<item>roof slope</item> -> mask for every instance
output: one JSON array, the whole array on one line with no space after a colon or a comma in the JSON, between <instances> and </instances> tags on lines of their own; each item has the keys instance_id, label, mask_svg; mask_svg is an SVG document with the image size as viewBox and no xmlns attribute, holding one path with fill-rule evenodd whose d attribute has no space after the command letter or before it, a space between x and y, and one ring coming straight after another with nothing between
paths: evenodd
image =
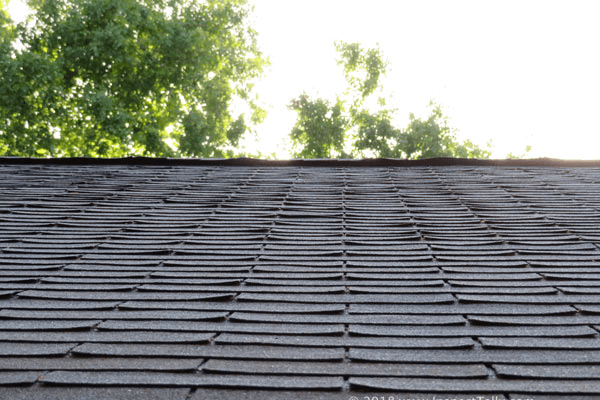
<instances>
[{"instance_id":1,"label":"roof slope","mask_svg":"<svg viewBox=\"0 0 600 400\"><path fill-rule=\"evenodd\" d=\"M600 168L492 166L342 167L184 165L16 165L9 161L0 165L0 385L0 398L147 399L345 399L379 395L395 399L460 393L492 399L535 399L594 398L600 391Z\"/></svg>"}]
</instances>

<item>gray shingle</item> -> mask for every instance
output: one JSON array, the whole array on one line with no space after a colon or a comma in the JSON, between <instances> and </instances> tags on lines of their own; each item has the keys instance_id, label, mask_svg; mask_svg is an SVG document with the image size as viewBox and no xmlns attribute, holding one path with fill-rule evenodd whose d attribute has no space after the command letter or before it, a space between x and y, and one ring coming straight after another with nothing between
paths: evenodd
<instances>
[{"instance_id":1,"label":"gray shingle","mask_svg":"<svg viewBox=\"0 0 600 400\"><path fill-rule=\"evenodd\" d=\"M152 331L156 330L171 331L226 332L237 332L260 333L315 335L319 334L324 335L340 335L344 333L344 326L341 324L313 324L315 325L301 324L237 323L229 323L225 322L219 323L195 321L134 321L110 320L99 324L98 329L133 331Z\"/></svg>"},{"instance_id":2,"label":"gray shingle","mask_svg":"<svg viewBox=\"0 0 600 400\"><path fill-rule=\"evenodd\" d=\"M29 331L43 331L66 330L75 330L90 329L101 322L100 320L2 320L1 325L2 329L10 330Z\"/></svg>"},{"instance_id":3,"label":"gray shingle","mask_svg":"<svg viewBox=\"0 0 600 400\"><path fill-rule=\"evenodd\" d=\"M82 283L76 286L67 284L48 284L46 283L42 285L36 283L34 284L11 283L7 284L0 284L0 289L19 290L33 290L37 289L46 290L70 290L93 291L127 291L135 289L135 285L111 285L89 284Z\"/></svg>"},{"instance_id":4,"label":"gray shingle","mask_svg":"<svg viewBox=\"0 0 600 400\"><path fill-rule=\"evenodd\" d=\"M511 379L529 379L533 378L550 379L600 379L600 365L516 365L494 364L493 367L499 377Z\"/></svg>"},{"instance_id":5,"label":"gray shingle","mask_svg":"<svg viewBox=\"0 0 600 400\"><path fill-rule=\"evenodd\" d=\"M85 343L73 349L72 354L86 356L155 357L211 358L273 360L314 360L341 361L344 357L344 348L322 348L314 349L302 347L261 346L245 345L236 346L184 345L166 345L158 344L154 345L136 344L91 344Z\"/></svg>"},{"instance_id":6,"label":"gray shingle","mask_svg":"<svg viewBox=\"0 0 600 400\"><path fill-rule=\"evenodd\" d=\"M118 292L110 292L62 291L53 291L29 290L18 293L18 296L23 298L69 300L93 300L104 301L108 300L131 301L147 300L154 301L171 301L194 300L213 300L226 299L232 297L235 293L199 293L193 294L187 293L175 294L177 293L147 292L130 292L126 293Z\"/></svg>"},{"instance_id":7,"label":"gray shingle","mask_svg":"<svg viewBox=\"0 0 600 400\"><path fill-rule=\"evenodd\" d=\"M565 315L545 317L527 316L512 316L508 317L498 316L492 316L487 315L483 316L468 316L468 320L475 324L494 325L539 325L548 326L550 325L559 326L563 329L568 326L596 324L600 324L600 316L581 315L573 316L565 316Z\"/></svg>"},{"instance_id":8,"label":"gray shingle","mask_svg":"<svg viewBox=\"0 0 600 400\"><path fill-rule=\"evenodd\" d=\"M92 332L38 332L4 331L0 332L0 340L10 342L18 342L22 341L31 342L62 343L60 342L113 343L207 343L216 333L158 332L151 331L145 332L140 332L124 330L120 332L90 331Z\"/></svg>"},{"instance_id":9,"label":"gray shingle","mask_svg":"<svg viewBox=\"0 0 600 400\"><path fill-rule=\"evenodd\" d=\"M567 339L549 338L537 338L534 340L523 338L509 338L487 337L481 337L479 338L484 348L495 349L568 349L593 350L600 349L600 340L596 338L584 339L575 339L571 338Z\"/></svg>"},{"instance_id":10,"label":"gray shingle","mask_svg":"<svg viewBox=\"0 0 600 400\"><path fill-rule=\"evenodd\" d=\"M194 301L186 302L180 301L158 302L130 301L122 304L118 307L125 310L177 310L210 311L245 311L268 312L294 313L311 314L321 314L340 313L345 310L345 306L341 304L299 304L275 302L263 303L246 303L208 302Z\"/></svg>"},{"instance_id":11,"label":"gray shingle","mask_svg":"<svg viewBox=\"0 0 600 400\"><path fill-rule=\"evenodd\" d=\"M73 348L78 344L76 343L29 343L23 342L18 344L6 342L0 342L0 353L3 356L54 356L65 355Z\"/></svg>"},{"instance_id":12,"label":"gray shingle","mask_svg":"<svg viewBox=\"0 0 600 400\"><path fill-rule=\"evenodd\" d=\"M459 315L425 315L389 314L367 315L350 314L348 315L337 314L325 315L303 314L284 314L262 313L235 312L229 318L230 321L249 322L267 322L290 323L317 323L319 324L332 323L355 324L353 323L366 324L385 325L392 324L415 325L460 325L465 323L465 319ZM0 310L0 317L2 313Z\"/></svg>"},{"instance_id":13,"label":"gray shingle","mask_svg":"<svg viewBox=\"0 0 600 400\"><path fill-rule=\"evenodd\" d=\"M572 307L567 305L516 304L492 304L484 303L478 304L461 303L453 305L407 305L385 304L378 305L364 304L350 304L349 312L356 314L376 314L391 313L414 314L469 314L500 315L568 315L575 314L576 310Z\"/></svg>"},{"instance_id":14,"label":"gray shingle","mask_svg":"<svg viewBox=\"0 0 600 400\"><path fill-rule=\"evenodd\" d=\"M174 284L172 285L145 285L138 287L138 291L169 292L185 292L198 293L217 292L222 293L231 290L242 293L305 293L330 294L337 294L345 292L345 287L340 285L336 286L297 286L292 284L285 286L270 285L269 287L255 286L245 286L232 288L231 286L219 285L194 285Z\"/></svg>"},{"instance_id":15,"label":"gray shingle","mask_svg":"<svg viewBox=\"0 0 600 400\"><path fill-rule=\"evenodd\" d=\"M18 299L0 300L0 307L4 309L21 309L44 310L106 310L113 309L120 303L115 301L75 301L59 300L45 300L20 298Z\"/></svg>"},{"instance_id":16,"label":"gray shingle","mask_svg":"<svg viewBox=\"0 0 600 400\"><path fill-rule=\"evenodd\" d=\"M14 372L10 371L0 371L0 385L12 385L31 384L38 380L38 378L43 375L43 371L18 371ZM39 369L38 367L34 369ZM0 393L2 390L0 388Z\"/></svg>"},{"instance_id":17,"label":"gray shingle","mask_svg":"<svg viewBox=\"0 0 600 400\"><path fill-rule=\"evenodd\" d=\"M16 400L29 400L33 399L42 400L143 400L186 400L189 389L150 388L132 387L125 388L115 387L102 388L96 387L68 387L62 386L50 387L46 385L36 385L24 387L5 387L1 389L3 394L7 399Z\"/></svg>"},{"instance_id":18,"label":"gray shingle","mask_svg":"<svg viewBox=\"0 0 600 400\"><path fill-rule=\"evenodd\" d=\"M395 362L410 363L427 361L433 363L498 363L509 364L513 363L526 364L562 364L569 363L592 364L600 363L600 351L584 349L586 351L563 349L551 350L542 348L529 350L528 348L489 349L483 350L479 349L467 350L441 350L381 349L351 348L349 353L350 359L359 361L376 362Z\"/></svg>"},{"instance_id":19,"label":"gray shingle","mask_svg":"<svg viewBox=\"0 0 600 400\"><path fill-rule=\"evenodd\" d=\"M573 304L577 303L588 304L600 304L600 295L584 295L554 296L550 295L546 296L514 296L492 295L485 296L483 295L473 295L459 294L457 296L460 302L471 303L506 303L529 304Z\"/></svg>"},{"instance_id":20,"label":"gray shingle","mask_svg":"<svg viewBox=\"0 0 600 400\"><path fill-rule=\"evenodd\" d=\"M88 370L92 371L103 370L132 370L155 371L183 371L188 372L197 370L204 359L182 358L138 358L128 357L108 358L92 357L94 358L73 357L0 357L0 370Z\"/></svg>"},{"instance_id":21,"label":"gray shingle","mask_svg":"<svg viewBox=\"0 0 600 400\"><path fill-rule=\"evenodd\" d=\"M323 336L319 337L280 335L281 336L269 335L231 334L225 333L218 336L214 341L218 344L234 344L238 345L247 344L274 345L297 346L328 347L376 348L452 348L456 349L473 347L475 343L471 338L379 338L357 337L329 337Z\"/></svg>"},{"instance_id":22,"label":"gray shingle","mask_svg":"<svg viewBox=\"0 0 600 400\"><path fill-rule=\"evenodd\" d=\"M411 378L377 378L351 377L349 381L352 388L360 388L374 390L412 391L419 392L464 392L475 391L483 393L494 393L512 391L532 393L568 393L595 394L600 391L600 382L596 381L567 380L555 381L525 380L498 380L494 379L482 380L467 379L463 380L437 379Z\"/></svg>"},{"instance_id":23,"label":"gray shingle","mask_svg":"<svg viewBox=\"0 0 600 400\"><path fill-rule=\"evenodd\" d=\"M461 337L482 336L503 337L507 336L524 337L592 337L597 335L597 332L586 326L564 326L559 329L555 327L537 326L433 326L426 327L420 326L406 326L402 325L392 326L376 326L352 324L349 328L350 334L373 336L382 336L391 337L395 336L404 337Z\"/></svg>"},{"instance_id":24,"label":"gray shingle","mask_svg":"<svg viewBox=\"0 0 600 400\"><path fill-rule=\"evenodd\" d=\"M224 312L173 311L175 310L163 311L81 311L47 311L4 309L0 311L0 318L31 319L40 320L49 319L53 320L60 319L80 319L105 320L109 319L114 320L182 320L209 321L224 320L228 313Z\"/></svg>"},{"instance_id":25,"label":"gray shingle","mask_svg":"<svg viewBox=\"0 0 600 400\"><path fill-rule=\"evenodd\" d=\"M335 303L381 303L404 304L449 304L455 302L454 298L449 294L430 294L408 295L378 295L376 294L370 295L302 295L254 294L244 293L237 297L239 301L264 301L275 302L279 301L288 302L315 303L326 303L330 304Z\"/></svg>"},{"instance_id":26,"label":"gray shingle","mask_svg":"<svg viewBox=\"0 0 600 400\"><path fill-rule=\"evenodd\" d=\"M201 367L204 372L219 373L267 374L284 375L306 375L339 376L357 375L362 376L386 376L409 377L426 377L485 378L489 375L484 365L480 364L452 365L416 364L370 363L342 363L320 362L299 362L263 361L214 360L210 360Z\"/></svg>"},{"instance_id":27,"label":"gray shingle","mask_svg":"<svg viewBox=\"0 0 600 400\"><path fill-rule=\"evenodd\" d=\"M94 372L72 371L56 371L47 374L40 380L47 384L72 385L80 386L85 385L137 386L200 387L252 388L289 389L341 389L343 384L343 377L306 377L264 376L254 375L250 376L240 375L212 376L213 375L146 372L110 372L98 371Z\"/></svg>"},{"instance_id":28,"label":"gray shingle","mask_svg":"<svg viewBox=\"0 0 600 400\"><path fill-rule=\"evenodd\" d=\"M583 313L596 314L600 314L600 306L588 305L578 305L578 304L574 306L583 312Z\"/></svg>"}]
</instances>

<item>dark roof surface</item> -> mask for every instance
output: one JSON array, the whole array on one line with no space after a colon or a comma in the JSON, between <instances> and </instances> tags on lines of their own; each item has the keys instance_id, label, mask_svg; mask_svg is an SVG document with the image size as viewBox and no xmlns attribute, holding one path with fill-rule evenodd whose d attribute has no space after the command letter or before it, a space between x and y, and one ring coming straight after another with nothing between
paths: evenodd
<instances>
[{"instance_id":1,"label":"dark roof surface","mask_svg":"<svg viewBox=\"0 0 600 400\"><path fill-rule=\"evenodd\" d=\"M0 173L0 399L351 399L434 399L469 395L477 399L593 399L600 393L600 167L565 167L478 165L355 166L323 162L320 166L224 165L172 165L75 163L62 166L4 159Z\"/></svg>"}]
</instances>

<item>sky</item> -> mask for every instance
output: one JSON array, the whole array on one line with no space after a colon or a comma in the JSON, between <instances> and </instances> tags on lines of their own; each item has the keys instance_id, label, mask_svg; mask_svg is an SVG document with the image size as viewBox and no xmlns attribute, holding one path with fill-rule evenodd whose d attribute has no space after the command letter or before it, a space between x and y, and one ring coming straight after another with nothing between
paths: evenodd
<instances>
[{"instance_id":1,"label":"sky","mask_svg":"<svg viewBox=\"0 0 600 400\"><path fill-rule=\"evenodd\" d=\"M383 87L392 94L401 119L407 122L409 113L425 116L430 98L442 105L451 125L459 130L459 137L483 145L492 138L494 158L504 158L508 152L523 153L526 145L532 145L531 157L551 157L571 159L600 159L600 127L598 123L600 106L600 1L506 1L493 1L305 0L301 1L255 0L255 24L263 52L271 58L272 67L259 87L263 100L272 105L265 128L272 137L285 136L293 126L294 114L286 110L285 105L304 90L332 98L342 90L343 81L335 60L334 41L360 42L368 48L378 44L391 65Z\"/></svg>"},{"instance_id":2,"label":"sky","mask_svg":"<svg viewBox=\"0 0 600 400\"><path fill-rule=\"evenodd\" d=\"M493 145L492 158L504 158L509 153L522 154L528 144L533 147L528 157L550 157L568 159L600 159L600 26L597 22L600 12L600 1L505 0L497 1L420 0L416 1L388 0L249 0L255 7L250 21L258 33L259 46L272 63L257 86L259 97L268 110L268 118L258 129L260 141L257 147L265 154L276 152L279 158L288 158L285 141L294 123L295 113L285 108L290 100L303 92L331 99L343 91L344 83L340 68L336 64L335 41L360 42L365 48L379 45L391 66L382 85L393 101L390 105L398 109L398 124L406 126L409 113L426 117L430 99L440 104L461 140L467 139L484 146L491 138ZM11 0L13 19L23 13L19 1Z\"/></svg>"}]
</instances>

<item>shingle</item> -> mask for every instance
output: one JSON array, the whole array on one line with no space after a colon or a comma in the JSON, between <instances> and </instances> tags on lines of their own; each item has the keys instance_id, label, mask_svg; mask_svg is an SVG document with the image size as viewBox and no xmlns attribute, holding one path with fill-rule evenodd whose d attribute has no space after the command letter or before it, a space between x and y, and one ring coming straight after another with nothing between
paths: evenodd
<instances>
[{"instance_id":1,"label":"shingle","mask_svg":"<svg viewBox=\"0 0 600 400\"><path fill-rule=\"evenodd\" d=\"M468 286L447 288L448 292L455 294L490 294L513 295L523 295L527 296L543 294L554 294L558 293L558 290L552 287L528 287L526 286L522 287L515 285L518 287L493 287L495 286L488 287Z\"/></svg>"},{"instance_id":2,"label":"shingle","mask_svg":"<svg viewBox=\"0 0 600 400\"><path fill-rule=\"evenodd\" d=\"M393 348L452 348L456 349L473 347L474 343L470 338L378 338L356 337L327 337L323 336L319 337L300 336L280 335L281 336L269 335L233 334L224 333L218 336L214 341L219 344L250 344L273 345L296 346L333 347L338 347Z\"/></svg>"},{"instance_id":3,"label":"shingle","mask_svg":"<svg viewBox=\"0 0 600 400\"><path fill-rule=\"evenodd\" d=\"M210 360L201 367L203 371L214 373L270 374L279 375L309 375L332 376L350 376L354 375L367 376L427 377L484 378L488 377L488 372L484 365L480 364L452 365L414 364L370 363L297 362L269 361L216 360L215 360Z\"/></svg>"},{"instance_id":4,"label":"shingle","mask_svg":"<svg viewBox=\"0 0 600 400\"><path fill-rule=\"evenodd\" d=\"M566 283L564 282L556 282L541 280L532 281L512 280L491 280L448 280L448 283L454 287L459 287L500 288L507 288L511 287L524 288L550 288L554 290L557 284ZM591 281L580 281L583 283ZM574 282L568 282L571 284Z\"/></svg>"},{"instance_id":5,"label":"shingle","mask_svg":"<svg viewBox=\"0 0 600 400\"><path fill-rule=\"evenodd\" d=\"M577 295L596 294L600 294L600 287L569 287L559 286L558 289L562 292L569 295L573 294ZM600 285L600 281L596 284Z\"/></svg>"},{"instance_id":6,"label":"shingle","mask_svg":"<svg viewBox=\"0 0 600 400\"><path fill-rule=\"evenodd\" d=\"M487 337L481 337L479 338L484 348L495 349L558 349L593 350L600 349L600 341L596 338L585 339L563 338L537 338L534 340L523 338L509 338Z\"/></svg>"},{"instance_id":7,"label":"shingle","mask_svg":"<svg viewBox=\"0 0 600 400\"><path fill-rule=\"evenodd\" d=\"M58 342L113 343L207 343L215 334L214 332L206 333L166 332L137 332L124 330L120 332L110 332L98 331L80 332L76 331L70 332L38 332L4 331L0 332L0 340L8 342L45 342L49 343Z\"/></svg>"},{"instance_id":8,"label":"shingle","mask_svg":"<svg viewBox=\"0 0 600 400\"><path fill-rule=\"evenodd\" d=\"M600 392L600 382L596 381L566 380L557 381L523 380L481 380L469 379L461 380L439 379L405 378L374 378L352 377L348 380L352 388L358 388L374 390L410 391L423 392L464 392L475 391L483 393L494 393L512 391L542 393L570 393L593 394Z\"/></svg>"},{"instance_id":9,"label":"shingle","mask_svg":"<svg viewBox=\"0 0 600 400\"><path fill-rule=\"evenodd\" d=\"M36 277L26 278L10 277L6 277L8 278L0 278L0 282L5 283L33 283L37 282L38 279ZM1 267L0 270L2 270Z\"/></svg>"},{"instance_id":10,"label":"shingle","mask_svg":"<svg viewBox=\"0 0 600 400\"><path fill-rule=\"evenodd\" d=\"M90 329L101 322L100 320L9 320L4 319L1 323L0 326L3 330L36 331L75 330Z\"/></svg>"},{"instance_id":11,"label":"shingle","mask_svg":"<svg viewBox=\"0 0 600 400\"><path fill-rule=\"evenodd\" d=\"M34 289L51 290L66 290L89 291L129 291L134 289L135 285L111 285L93 284L91 285L83 283L76 286L67 284L46 284L40 285L36 283L34 284L25 284L21 283L17 284L14 283L10 284L4 284L0 283L0 289L32 290Z\"/></svg>"},{"instance_id":12,"label":"shingle","mask_svg":"<svg viewBox=\"0 0 600 400\"><path fill-rule=\"evenodd\" d=\"M365 279L358 280L354 279L350 282L347 282L355 286L377 286L381 287L386 286L402 287L411 286L434 287L440 287L444 285L443 280L404 280L402 275L398 275L396 279L383 279L373 280ZM261 285L276 286L281 285L304 286L334 286L342 284L342 282L335 280L328 281L326 280L317 281L311 280L287 279L256 279L250 278L245 281L245 286L254 285ZM281 267L278 268L282 271L287 268ZM292 269L290 272L294 272Z\"/></svg>"},{"instance_id":13,"label":"shingle","mask_svg":"<svg viewBox=\"0 0 600 400\"><path fill-rule=\"evenodd\" d=\"M572 327L578 325L600 324L600 316L585 316L581 315L575 316L565 316L565 315L549 317L525 316L514 316L506 317L494 315L487 315L483 316L467 316L468 320L473 324L494 325L532 325L555 326L561 326L560 330L564 327Z\"/></svg>"},{"instance_id":14,"label":"shingle","mask_svg":"<svg viewBox=\"0 0 600 400\"><path fill-rule=\"evenodd\" d=\"M100 319L104 320L108 319L117 320L185 320L204 321L223 320L227 316L227 312L207 312L185 311L175 311L171 310L167 311L64 311L66 310L56 311L18 310L4 309L0 311L0 318L31 319L41 320L48 319L56 320L57 319L89 319L96 320Z\"/></svg>"},{"instance_id":15,"label":"shingle","mask_svg":"<svg viewBox=\"0 0 600 400\"><path fill-rule=\"evenodd\" d=\"M406 326L402 325L392 326L377 326L353 324L348 327L351 334L371 336L424 337L463 337L482 336L503 337L507 336L522 337L585 337L596 336L597 332L586 326L573 327L569 326L562 326L559 330L555 327L537 326L436 326L431 326L427 327L417 326Z\"/></svg>"},{"instance_id":16,"label":"shingle","mask_svg":"<svg viewBox=\"0 0 600 400\"><path fill-rule=\"evenodd\" d=\"M78 344L76 343L27 343L25 342L16 344L7 342L0 342L0 353L3 356L52 356L65 355L73 348Z\"/></svg>"},{"instance_id":17,"label":"shingle","mask_svg":"<svg viewBox=\"0 0 600 400\"><path fill-rule=\"evenodd\" d=\"M446 304L454 302L454 298L449 294L392 295L379 295L375 294L371 295L299 295L253 294L245 293L238 296L238 300L243 301L272 301L318 303L381 303L404 304Z\"/></svg>"},{"instance_id":18,"label":"shingle","mask_svg":"<svg viewBox=\"0 0 600 400\"><path fill-rule=\"evenodd\" d=\"M139 358L129 357L107 358L95 357L91 358L75 357L0 357L0 370L88 370L92 371L105 370L132 370L155 371L180 371L184 372L196 371L204 359L182 358Z\"/></svg>"},{"instance_id":19,"label":"shingle","mask_svg":"<svg viewBox=\"0 0 600 400\"><path fill-rule=\"evenodd\" d=\"M600 379L600 365L514 365L494 364L492 366L500 378L517 379L538 378L545 379Z\"/></svg>"},{"instance_id":20,"label":"shingle","mask_svg":"<svg viewBox=\"0 0 600 400\"><path fill-rule=\"evenodd\" d=\"M558 349L553 350L540 348L536 349L519 348L495 349L451 350L432 350L424 349L420 350L408 349L381 349L351 348L349 354L351 360L371 362L379 362L418 363L426 360L430 363L495 363L512 364L516 363L523 364L595 364L600 363L600 351L589 349L580 350Z\"/></svg>"},{"instance_id":21,"label":"shingle","mask_svg":"<svg viewBox=\"0 0 600 400\"><path fill-rule=\"evenodd\" d=\"M600 274L596 273L597 274L574 273L557 274L547 273L542 274L546 279L553 280L572 280L570 279L579 280L600 280Z\"/></svg>"},{"instance_id":22,"label":"shingle","mask_svg":"<svg viewBox=\"0 0 600 400\"><path fill-rule=\"evenodd\" d=\"M348 259L347 266L352 267L398 267L409 266L411 262L419 262L419 263L433 260L432 256L410 256L404 257L392 256L387 258L381 257L353 257Z\"/></svg>"},{"instance_id":23,"label":"shingle","mask_svg":"<svg viewBox=\"0 0 600 400\"><path fill-rule=\"evenodd\" d=\"M580 310L581 310L582 313L596 314L600 314L600 306L588 305L580 305L576 304L575 307Z\"/></svg>"},{"instance_id":24,"label":"shingle","mask_svg":"<svg viewBox=\"0 0 600 400\"><path fill-rule=\"evenodd\" d=\"M113 301L83 301L45 300L18 298L20 299L0 300L0 307L3 309L14 309L53 310L106 310L113 309L120 303Z\"/></svg>"},{"instance_id":25,"label":"shingle","mask_svg":"<svg viewBox=\"0 0 600 400\"><path fill-rule=\"evenodd\" d=\"M532 281L541 280L542 278L539 274L527 272L521 273L458 273L448 272L444 274L444 278L450 279L471 280L492 280L496 281L511 280L515 280Z\"/></svg>"},{"instance_id":26,"label":"shingle","mask_svg":"<svg viewBox=\"0 0 600 400\"><path fill-rule=\"evenodd\" d=\"M462 316L456 315L414 315L390 314L368 315L341 315L287 314L259 313L253 313L235 312L229 318L230 321L248 322L266 322L289 323L315 324L335 323L352 324L357 323L364 324L385 325L392 324L415 325L457 325L464 324L465 320ZM3 315L0 310L0 317Z\"/></svg>"},{"instance_id":27,"label":"shingle","mask_svg":"<svg viewBox=\"0 0 600 400\"><path fill-rule=\"evenodd\" d=\"M314 335L340 335L344 333L344 326L341 324L316 324L312 325L304 324L234 323L223 322L221 323L188 321L136 321L111 320L101 323L98 327L99 329L133 331L152 331L156 330L173 331L223 332L271 333L284 335L289 334Z\"/></svg>"},{"instance_id":28,"label":"shingle","mask_svg":"<svg viewBox=\"0 0 600 400\"><path fill-rule=\"evenodd\" d=\"M249 278L251 274L242 274L238 272L199 272L173 272L169 273L163 272L155 272L152 277L191 279L204 277L223 278L228 278L240 279ZM291 277L289 273L252 273L252 277L257 278L290 279L288 278L303 279L312 279L316 280L329 279L339 279L343 278L343 274L338 272L339 273L295 273Z\"/></svg>"},{"instance_id":29,"label":"shingle","mask_svg":"<svg viewBox=\"0 0 600 400\"><path fill-rule=\"evenodd\" d=\"M245 286L233 288L231 286L207 285L186 285L182 284L170 285L145 285L138 287L138 291L169 292L223 292L229 290L234 290L240 293L298 293L335 294L344 293L346 290L344 286L297 286L292 284L288 285L270 285L269 287L253 286Z\"/></svg>"},{"instance_id":30,"label":"shingle","mask_svg":"<svg viewBox=\"0 0 600 400\"><path fill-rule=\"evenodd\" d=\"M15 372L9 371L0 371L0 385L12 385L31 384L38 380L39 377L43 375L43 371L19 371ZM4 390L0 389L0 393Z\"/></svg>"},{"instance_id":31,"label":"shingle","mask_svg":"<svg viewBox=\"0 0 600 400\"><path fill-rule=\"evenodd\" d=\"M600 304L600 295L596 296L592 295L582 295L556 296L549 295L547 296L514 296L492 295L485 296L481 295L473 295L459 294L457 296L460 302L479 303L509 303L532 304L572 304L577 303Z\"/></svg>"},{"instance_id":32,"label":"shingle","mask_svg":"<svg viewBox=\"0 0 600 400\"><path fill-rule=\"evenodd\" d=\"M264 312L299 313L305 314L314 313L321 314L340 313L345 310L344 304L300 304L276 302L254 303L209 302L193 301L188 302L182 301L159 302L141 301L129 301L120 305L119 308L125 310L183 310L206 311L241 311Z\"/></svg>"},{"instance_id":33,"label":"shingle","mask_svg":"<svg viewBox=\"0 0 600 400\"><path fill-rule=\"evenodd\" d=\"M502 304L478 303L459 303L454 305L407 305L385 304L378 305L364 304L350 304L349 312L352 314L385 314L389 313L418 314L470 314L477 315L479 314L490 315L566 315L575 314L576 310L572 307L567 305L522 304L512 304L508 303Z\"/></svg>"},{"instance_id":34,"label":"shingle","mask_svg":"<svg viewBox=\"0 0 600 400\"><path fill-rule=\"evenodd\" d=\"M368 280L375 281L375 284L385 285L386 282L401 281L411 282L417 286L440 286L443 276L438 273L440 272L437 268L428 269L412 268L408 269L390 268L381 269L375 268L361 268L360 273L358 268L348 267L347 277L350 284L358 284L362 281ZM411 286L409 285L399 285L402 286Z\"/></svg>"},{"instance_id":35,"label":"shingle","mask_svg":"<svg viewBox=\"0 0 600 400\"><path fill-rule=\"evenodd\" d=\"M193 345L178 345L158 344L154 345L136 344L82 344L73 349L72 354L86 356L153 357L221 358L230 359L284 360L310 360L341 361L344 357L344 348L318 348L270 346L243 345L239 346Z\"/></svg>"},{"instance_id":36,"label":"shingle","mask_svg":"<svg viewBox=\"0 0 600 400\"><path fill-rule=\"evenodd\" d=\"M250 376L238 375L217 376L198 374L155 373L149 372L85 372L57 371L46 374L41 381L47 384L74 385L100 385L123 386L166 386L175 387L179 386L192 387L212 387L290 389L341 389L343 384L343 377L304 377L266 376L254 375Z\"/></svg>"},{"instance_id":37,"label":"shingle","mask_svg":"<svg viewBox=\"0 0 600 400\"><path fill-rule=\"evenodd\" d=\"M104 301L108 300L133 301L145 300L156 301L207 300L212 300L227 299L233 296L235 293L198 293L194 294L186 293L181 293L143 292L130 292L126 293L116 292L102 292L70 291L53 291L30 290L18 293L18 297L39 299L76 300L93 300Z\"/></svg>"},{"instance_id":38,"label":"shingle","mask_svg":"<svg viewBox=\"0 0 600 400\"><path fill-rule=\"evenodd\" d=\"M68 387L62 386L50 387L46 385L35 385L31 387L5 387L1 389L3 394L7 399L16 400L29 400L33 399L42 400L143 400L186 400L190 389L151 388L133 387L124 388L116 387L107 387L103 388L95 387Z\"/></svg>"}]
</instances>

